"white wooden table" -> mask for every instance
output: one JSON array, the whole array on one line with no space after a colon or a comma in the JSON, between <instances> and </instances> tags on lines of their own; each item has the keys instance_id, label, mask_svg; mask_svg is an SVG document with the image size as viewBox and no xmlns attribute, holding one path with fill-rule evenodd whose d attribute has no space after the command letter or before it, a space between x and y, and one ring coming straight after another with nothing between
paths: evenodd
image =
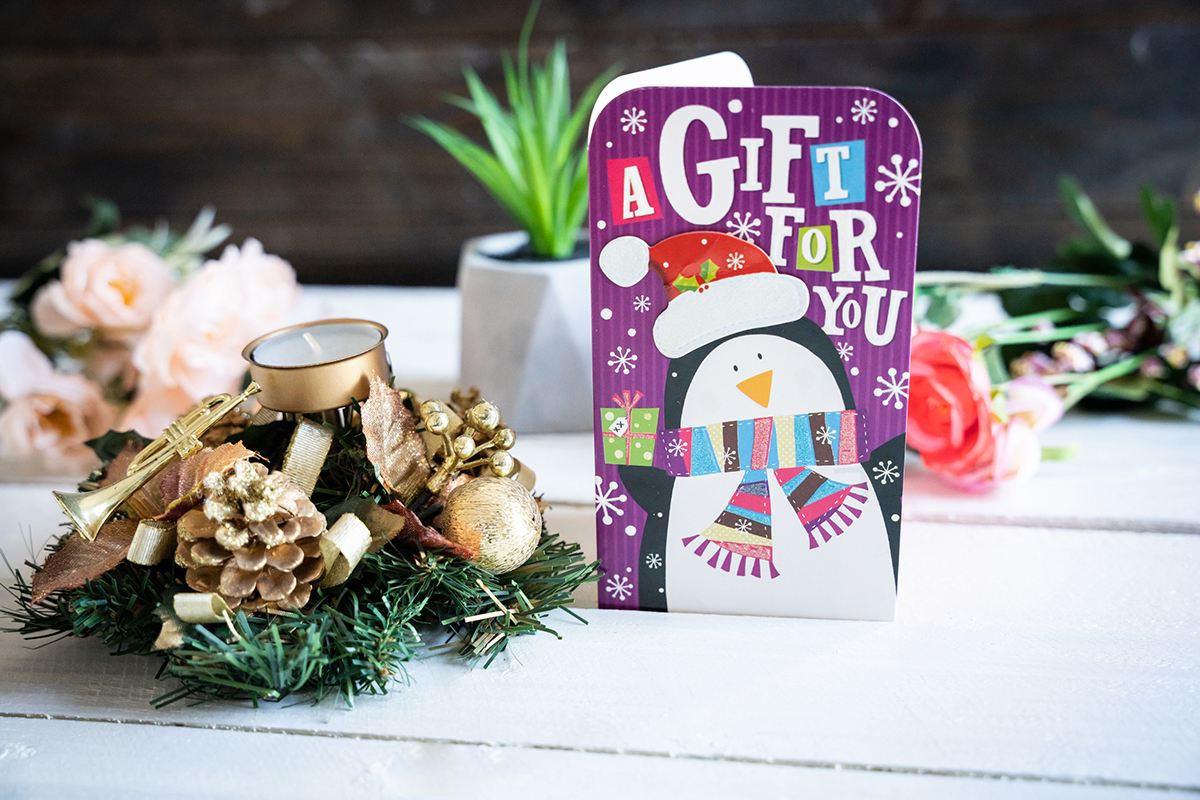
<instances>
[{"instance_id":1,"label":"white wooden table","mask_svg":"<svg viewBox=\"0 0 1200 800\"><path fill-rule=\"evenodd\" d=\"M413 687L345 709L337 703L250 707L225 703L153 710L153 662L108 656L99 642L67 641L36 651L12 633L0 635L0 797L597 797L1134 797L1157 798L1200 793L1200 424L1169 417L1117 418L1076 414L1052 431L1049 443L1081 447L1075 461L1045 465L1035 483L980 498L949 492L917 468L909 469L897 620L886 624L587 610L588 627L559 619L565 639L526 638L490 669L472 669L440 656L412 664ZM458 307L448 290L309 289L301 317L361 314L392 327L391 353L398 373L420 389L445 388L454 378ZM568 536L594 548L591 451L587 436L525 437L517 454L534 465L553 508L547 519ZM0 548L15 562L54 532L59 519L45 483L0 484ZM445 320L442 331L414 331L411 320Z\"/></svg>"}]
</instances>

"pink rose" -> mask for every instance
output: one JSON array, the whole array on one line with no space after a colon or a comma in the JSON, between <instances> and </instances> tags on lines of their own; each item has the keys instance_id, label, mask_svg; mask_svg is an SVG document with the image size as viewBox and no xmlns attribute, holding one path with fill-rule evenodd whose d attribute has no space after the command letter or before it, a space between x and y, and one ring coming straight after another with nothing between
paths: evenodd
<instances>
[{"instance_id":1,"label":"pink rose","mask_svg":"<svg viewBox=\"0 0 1200 800\"><path fill-rule=\"evenodd\" d=\"M991 438L994 444L990 458L982 460L970 469L958 474L945 475L953 484L970 491L988 491L1005 482L1024 480L1036 472L1041 460L1041 447L1035 431L1021 418L1010 418L1007 424L993 421Z\"/></svg>"},{"instance_id":2,"label":"pink rose","mask_svg":"<svg viewBox=\"0 0 1200 800\"><path fill-rule=\"evenodd\" d=\"M163 417L156 404L170 402L173 409L183 410L203 398L216 393L236 391L247 368L240 353L247 342L283 324L299 296L293 268L284 259L264 253L260 242L249 238L242 247L228 246L219 260L208 261L166 299L132 356L140 375L138 394L125 421L147 436L159 433L158 422ZM173 411L167 422L176 418Z\"/></svg>"},{"instance_id":3,"label":"pink rose","mask_svg":"<svg viewBox=\"0 0 1200 800\"><path fill-rule=\"evenodd\" d=\"M1036 376L1025 376L1014 379L1007 384L1005 393L1007 401L1006 408L1008 417L1021 420L1034 432L1040 431L1056 423L1062 416L1064 410L1062 399L1052 386Z\"/></svg>"},{"instance_id":4,"label":"pink rose","mask_svg":"<svg viewBox=\"0 0 1200 800\"><path fill-rule=\"evenodd\" d=\"M920 454L925 465L935 472L948 476L965 475L992 461L995 451L992 423L991 386L983 364L976 359L972 346L965 340L947 333L919 330L913 338L912 349L907 443Z\"/></svg>"},{"instance_id":5,"label":"pink rose","mask_svg":"<svg viewBox=\"0 0 1200 800\"><path fill-rule=\"evenodd\" d=\"M31 309L34 324L38 331L48 336L66 338L86 330L101 329L115 336L134 334L146 328L153 315L174 285L172 274L161 258L143 244L131 243L114 246L97 239L70 243L58 279L42 287L35 296Z\"/></svg>"},{"instance_id":6,"label":"pink rose","mask_svg":"<svg viewBox=\"0 0 1200 800\"><path fill-rule=\"evenodd\" d=\"M45 465L62 472L80 472L95 463L95 456L83 442L106 433L114 417L114 410L104 400L98 387L82 376L55 372L49 360L25 334L14 331L0 332L0 396L6 403L0 414L0 455L25 459L39 458Z\"/></svg>"},{"instance_id":7,"label":"pink rose","mask_svg":"<svg viewBox=\"0 0 1200 800\"><path fill-rule=\"evenodd\" d=\"M990 490L1003 482L1027 478L1037 469L1041 458L1041 448L1035 432L1053 423L1062 415L1062 403L1052 388L1038 377L1020 378L1009 384L1009 421L1001 423L993 412L992 387L984 367L969 343L951 334L921 330L913 337L911 366L908 444L920 454L924 465L963 489L978 491Z\"/></svg>"}]
</instances>

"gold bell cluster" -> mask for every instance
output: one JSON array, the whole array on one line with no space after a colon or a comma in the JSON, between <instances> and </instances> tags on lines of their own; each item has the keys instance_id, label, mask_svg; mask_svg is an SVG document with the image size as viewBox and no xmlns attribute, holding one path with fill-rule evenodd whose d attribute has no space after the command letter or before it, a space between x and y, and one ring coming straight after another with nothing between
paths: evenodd
<instances>
[{"instance_id":1,"label":"gold bell cluster","mask_svg":"<svg viewBox=\"0 0 1200 800\"><path fill-rule=\"evenodd\" d=\"M455 391L449 404L436 400L423 401L419 407L419 416L426 432L432 436L430 456L434 469L426 484L426 488L435 495L440 493L460 474L480 474L486 469L493 476L502 478L511 477L519 466L509 451L515 444L516 436L512 429L502 425L499 411L495 405L478 397L476 392L465 395Z\"/></svg>"}]
</instances>

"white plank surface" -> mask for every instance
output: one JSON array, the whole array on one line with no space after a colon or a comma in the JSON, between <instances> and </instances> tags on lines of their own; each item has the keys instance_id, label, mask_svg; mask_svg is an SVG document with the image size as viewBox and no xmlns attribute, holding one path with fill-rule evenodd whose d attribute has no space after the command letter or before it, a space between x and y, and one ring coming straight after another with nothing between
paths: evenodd
<instances>
[{"instance_id":1,"label":"white plank surface","mask_svg":"<svg viewBox=\"0 0 1200 800\"><path fill-rule=\"evenodd\" d=\"M598 753L819 769L975 775L978 781L1046 781L1200 791L1200 607L1194 587L1200 563L1200 536L911 524L902 552L903 579L896 623L882 624L590 611L588 627L562 621L566 641L524 639L513 658L488 670L469 670L448 659L431 658L413 666L414 690L361 701L353 712L331 704L247 708L224 704L154 710L145 703L155 692L152 664L136 658L107 658L94 642L65 642L49 649L29 650L16 637L0 637L1 717L30 716L358 736Z\"/></svg>"},{"instance_id":2,"label":"white plank surface","mask_svg":"<svg viewBox=\"0 0 1200 800\"><path fill-rule=\"evenodd\" d=\"M214 797L497 798L569 797L573 800L611 800L615 797L766 797L955 798L1053 800L1120 797L1152 800L1166 796L1161 790L861 770L799 767L785 764L753 764L547 748L527 748L380 737L348 739L322 736L207 728L128 725L121 730L121 750L154 755L154 771L162 776L157 789L148 789L144 771L120 759L114 765L111 726L80 721L0 719L0 798L51 796L65 800L97 797L101 785L105 794L129 799L166 797L209 799ZM213 768L233 763L237 768Z\"/></svg>"}]
</instances>

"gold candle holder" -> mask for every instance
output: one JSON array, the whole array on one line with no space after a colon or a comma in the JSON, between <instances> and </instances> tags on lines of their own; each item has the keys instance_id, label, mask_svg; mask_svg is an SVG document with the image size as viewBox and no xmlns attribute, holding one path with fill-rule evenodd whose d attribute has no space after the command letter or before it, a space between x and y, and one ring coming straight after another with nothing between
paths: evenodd
<instances>
[{"instance_id":1,"label":"gold candle holder","mask_svg":"<svg viewBox=\"0 0 1200 800\"><path fill-rule=\"evenodd\" d=\"M263 389L258 398L264 407L287 414L321 414L349 406L353 400L365 401L369 393L371 375L378 375L386 380L391 378L384 343L389 331L382 324L366 320L339 318L293 325L270 332L249 343L241 353L247 361L252 378Z\"/></svg>"}]
</instances>

